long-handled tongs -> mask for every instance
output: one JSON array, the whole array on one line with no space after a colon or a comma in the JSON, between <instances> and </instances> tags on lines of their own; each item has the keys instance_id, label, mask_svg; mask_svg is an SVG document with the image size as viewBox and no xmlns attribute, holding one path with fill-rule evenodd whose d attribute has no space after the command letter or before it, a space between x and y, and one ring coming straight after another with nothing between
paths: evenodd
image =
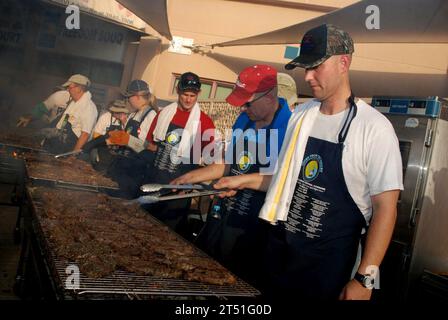
<instances>
[{"instance_id":1,"label":"long-handled tongs","mask_svg":"<svg viewBox=\"0 0 448 320\"><path fill-rule=\"evenodd\" d=\"M160 196L148 195L142 196L134 200L131 201L133 202L137 202L141 204L151 204L163 201L167 201L181 199L196 197L206 196L218 194L222 192L224 190L207 190L209 191L196 192L192 192L184 194L180 194L165 196Z\"/></svg>"},{"instance_id":2,"label":"long-handled tongs","mask_svg":"<svg viewBox=\"0 0 448 320\"><path fill-rule=\"evenodd\" d=\"M164 189L170 189L175 190L173 189L184 190L210 190L212 186L208 186L203 184L180 184L182 185L176 184L178 185L172 184L145 184L140 187L141 191L147 193L155 192Z\"/></svg>"},{"instance_id":3,"label":"long-handled tongs","mask_svg":"<svg viewBox=\"0 0 448 320\"><path fill-rule=\"evenodd\" d=\"M76 155L81 153L84 151L81 149L79 150L77 150L64 153L53 156L57 159L64 157L70 156L72 155Z\"/></svg>"}]
</instances>

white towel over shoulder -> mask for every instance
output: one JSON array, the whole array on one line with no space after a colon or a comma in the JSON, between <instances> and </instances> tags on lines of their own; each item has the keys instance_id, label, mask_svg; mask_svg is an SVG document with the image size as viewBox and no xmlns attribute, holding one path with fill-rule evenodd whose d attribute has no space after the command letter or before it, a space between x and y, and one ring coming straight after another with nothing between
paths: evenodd
<instances>
[{"instance_id":1,"label":"white towel over shoulder","mask_svg":"<svg viewBox=\"0 0 448 320\"><path fill-rule=\"evenodd\" d=\"M316 100L312 100L300 105L296 108L289 121L288 126L278 160L279 168L274 174L265 199L265 202L260 212L259 217L274 224L278 221L286 221L290 205L293 195L303 159L308 138L319 111L320 102Z\"/></svg>"},{"instance_id":2,"label":"white towel over shoulder","mask_svg":"<svg viewBox=\"0 0 448 320\"><path fill-rule=\"evenodd\" d=\"M179 156L183 158L188 158L190 155L190 151L197 134L199 127L200 119L200 115L201 111L198 103L196 103L190 112L189 118L183 131L177 154ZM154 141L164 141L166 137L167 131L171 122L173 118L176 113L178 106L178 102L175 102L163 108L160 112L158 117L157 124L154 130Z\"/></svg>"}]
</instances>

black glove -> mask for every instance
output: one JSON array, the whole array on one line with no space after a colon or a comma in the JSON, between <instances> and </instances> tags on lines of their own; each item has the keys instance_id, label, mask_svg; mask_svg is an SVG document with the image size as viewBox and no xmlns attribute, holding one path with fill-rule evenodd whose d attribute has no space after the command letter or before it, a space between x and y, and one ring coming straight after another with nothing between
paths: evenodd
<instances>
[{"instance_id":1,"label":"black glove","mask_svg":"<svg viewBox=\"0 0 448 320\"><path fill-rule=\"evenodd\" d=\"M83 151L87 153L91 151L93 149L102 146L106 146L106 140L108 137L107 133L106 135L100 136L84 144L84 145L82 148Z\"/></svg>"}]
</instances>

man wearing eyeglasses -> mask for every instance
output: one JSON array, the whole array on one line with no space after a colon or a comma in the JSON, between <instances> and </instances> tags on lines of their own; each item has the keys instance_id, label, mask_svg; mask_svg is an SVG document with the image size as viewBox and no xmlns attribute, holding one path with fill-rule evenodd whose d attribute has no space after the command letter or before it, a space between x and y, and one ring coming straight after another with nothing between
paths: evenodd
<instances>
[{"instance_id":1,"label":"man wearing eyeglasses","mask_svg":"<svg viewBox=\"0 0 448 320\"><path fill-rule=\"evenodd\" d=\"M239 75L234 89L226 100L230 105L241 108L241 113L233 126L232 140L226 154L225 163L215 163L206 167L192 171L171 182L177 184L195 183L217 179L225 176L232 180L238 180L246 174L257 173L268 167L272 167L282 143L284 135L291 112L285 100L277 97L277 71L269 65L255 65L244 69ZM254 283L258 281L257 266L261 260L261 254L269 225L258 218L258 214L264 202L265 193L248 189L239 191L234 197L218 200L214 205L214 210L208 214L206 223L197 240L197 244L231 270L246 280Z\"/></svg>"},{"instance_id":2,"label":"man wearing eyeglasses","mask_svg":"<svg viewBox=\"0 0 448 320\"><path fill-rule=\"evenodd\" d=\"M80 150L89 139L93 128L97 120L98 112L94 102L91 100L92 96L88 89L90 85L90 81L86 76L79 74L75 74L69 78L67 82L62 85L69 93L71 98L70 102L58 121L55 128L47 128L42 130L46 138L43 147L52 153L62 153L74 150Z\"/></svg>"}]
</instances>

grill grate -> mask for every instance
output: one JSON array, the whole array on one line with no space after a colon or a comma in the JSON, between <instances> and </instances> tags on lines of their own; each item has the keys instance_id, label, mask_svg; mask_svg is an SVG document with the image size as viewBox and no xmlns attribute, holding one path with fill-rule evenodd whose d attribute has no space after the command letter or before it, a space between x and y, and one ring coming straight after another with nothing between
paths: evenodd
<instances>
[{"instance_id":1,"label":"grill grate","mask_svg":"<svg viewBox=\"0 0 448 320\"><path fill-rule=\"evenodd\" d=\"M253 297L260 294L258 291L249 285L239 279L236 284L231 286L227 285L219 286L184 280L158 278L147 276L141 276L122 271L116 271L113 275L99 279L93 279L80 275L80 285L79 289L64 289L72 294L80 296L91 294L99 294L103 295L110 294L116 295L118 294L138 297L143 296L159 295L172 296L204 296L227 297ZM56 259L55 264L60 281L64 283L67 276L64 270L72 263L66 263Z\"/></svg>"},{"instance_id":2,"label":"grill grate","mask_svg":"<svg viewBox=\"0 0 448 320\"><path fill-rule=\"evenodd\" d=\"M32 146L26 146L13 143L5 142L0 142L0 146L5 149L8 150L12 151L31 152L45 153L47 154L49 153L45 150L40 148L35 147L37 146L30 147Z\"/></svg>"},{"instance_id":3,"label":"grill grate","mask_svg":"<svg viewBox=\"0 0 448 320\"><path fill-rule=\"evenodd\" d=\"M97 185L92 185L76 183L58 180L29 176L29 179L32 181L33 185L40 186L55 187L81 191L98 192L105 192L108 190L118 190L118 187L105 186Z\"/></svg>"},{"instance_id":4,"label":"grill grate","mask_svg":"<svg viewBox=\"0 0 448 320\"><path fill-rule=\"evenodd\" d=\"M68 288L64 285L68 276L66 272L67 266L75 264L57 258L49 246L43 231L39 222L39 216L44 215L44 209L41 202L28 192L29 197L31 200L33 210L33 226L40 246L48 267L54 278L53 280L63 296L67 296L79 299L114 299L118 297L132 299L147 299L153 296L168 296L225 297L254 297L261 294L260 292L242 280L236 277L237 281L234 285L214 285L179 279L167 279L149 276L141 276L128 272L117 270L111 275L107 277L96 279L87 277L80 273L79 281L79 288L75 289ZM197 248L196 253L199 257L207 255ZM176 234L182 241L187 241L182 238ZM155 219L155 223L162 223Z\"/></svg>"}]
</instances>

